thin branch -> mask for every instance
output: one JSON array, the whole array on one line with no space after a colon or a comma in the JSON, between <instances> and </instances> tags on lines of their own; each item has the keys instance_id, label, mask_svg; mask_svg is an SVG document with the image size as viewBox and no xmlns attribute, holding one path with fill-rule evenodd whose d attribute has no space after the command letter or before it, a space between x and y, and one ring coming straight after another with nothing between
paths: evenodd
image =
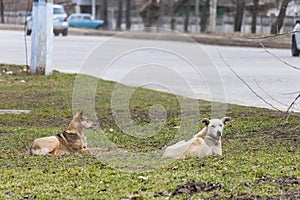
<instances>
[{"instance_id":1,"label":"thin branch","mask_svg":"<svg viewBox=\"0 0 300 200\"><path fill-rule=\"evenodd\" d=\"M284 95L289 95L300 94L300 91L296 91L295 92L283 93L280 94Z\"/></svg>"},{"instance_id":2,"label":"thin branch","mask_svg":"<svg viewBox=\"0 0 300 200\"><path fill-rule=\"evenodd\" d=\"M300 70L300 68L294 66L290 64L283 60L275 54L271 52L266 48L265 47L259 40L259 43L265 51L267 53L271 55L277 59L284 64L291 68L298 70Z\"/></svg>"},{"instance_id":3,"label":"thin branch","mask_svg":"<svg viewBox=\"0 0 300 200\"><path fill-rule=\"evenodd\" d=\"M300 125L297 126L293 128L288 129L287 132L289 132L297 130L299 127L300 129Z\"/></svg>"},{"instance_id":4,"label":"thin branch","mask_svg":"<svg viewBox=\"0 0 300 200\"><path fill-rule=\"evenodd\" d=\"M246 86L247 86L247 87L251 92L265 103L271 107L272 108L278 111L283 112L277 108L273 105L267 101L254 90L242 77L238 75L232 67L228 64L218 50L218 54L219 56L226 65L235 76Z\"/></svg>"},{"instance_id":5,"label":"thin branch","mask_svg":"<svg viewBox=\"0 0 300 200\"><path fill-rule=\"evenodd\" d=\"M295 104L300 97L300 94L298 94L298 95L290 105L287 110L286 112L287 114L290 110Z\"/></svg>"},{"instance_id":6,"label":"thin branch","mask_svg":"<svg viewBox=\"0 0 300 200\"><path fill-rule=\"evenodd\" d=\"M260 84L259 84L255 78L254 77L254 81L260 90L262 90L265 94L267 96L274 101L284 106L288 107L289 105L286 104L278 100L273 97L262 88Z\"/></svg>"},{"instance_id":7,"label":"thin branch","mask_svg":"<svg viewBox=\"0 0 300 200\"><path fill-rule=\"evenodd\" d=\"M288 34L288 36L293 34L294 33L300 32L300 31L290 31L288 32L275 34L273 35L269 35L258 37L244 37L247 39L258 40L262 40L271 39L282 36L287 36Z\"/></svg>"}]
</instances>

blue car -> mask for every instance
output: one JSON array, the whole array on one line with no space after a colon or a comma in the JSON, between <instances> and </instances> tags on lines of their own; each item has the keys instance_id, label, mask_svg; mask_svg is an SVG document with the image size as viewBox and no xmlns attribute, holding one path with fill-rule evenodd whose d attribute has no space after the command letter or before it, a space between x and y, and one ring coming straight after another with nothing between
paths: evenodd
<instances>
[{"instance_id":1,"label":"blue car","mask_svg":"<svg viewBox=\"0 0 300 200\"><path fill-rule=\"evenodd\" d=\"M76 13L78 14L74 14L70 15L67 21L68 21L69 27L81 28L85 28L98 29L102 27L104 23L104 21L102 20L94 20L92 19L92 15L87 13Z\"/></svg>"}]
</instances>

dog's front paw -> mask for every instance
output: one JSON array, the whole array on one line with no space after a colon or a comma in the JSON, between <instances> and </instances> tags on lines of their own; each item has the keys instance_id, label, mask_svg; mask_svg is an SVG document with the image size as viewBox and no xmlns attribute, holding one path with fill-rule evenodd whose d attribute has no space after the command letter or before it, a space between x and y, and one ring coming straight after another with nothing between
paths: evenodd
<instances>
[{"instance_id":1,"label":"dog's front paw","mask_svg":"<svg viewBox=\"0 0 300 200\"><path fill-rule=\"evenodd\" d=\"M80 152L82 154L87 154L88 153L88 149L89 148L83 147Z\"/></svg>"}]
</instances>

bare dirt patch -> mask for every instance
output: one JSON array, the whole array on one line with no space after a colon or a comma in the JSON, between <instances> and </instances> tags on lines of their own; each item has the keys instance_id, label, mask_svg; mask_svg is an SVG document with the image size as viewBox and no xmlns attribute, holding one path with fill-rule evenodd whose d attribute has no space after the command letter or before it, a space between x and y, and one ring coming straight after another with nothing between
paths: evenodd
<instances>
[{"instance_id":1,"label":"bare dirt patch","mask_svg":"<svg viewBox=\"0 0 300 200\"><path fill-rule=\"evenodd\" d=\"M285 193L280 195L266 196L262 196L246 194L232 195L227 199L230 200L296 200L300 199L300 189L298 188L289 190ZM218 197L219 196L214 196L214 197L206 199L207 200L217 199Z\"/></svg>"},{"instance_id":2,"label":"bare dirt patch","mask_svg":"<svg viewBox=\"0 0 300 200\"><path fill-rule=\"evenodd\" d=\"M168 194L164 192L161 192L156 195L156 197L161 196L168 196L171 198L177 195L180 195L187 194L190 196L186 199L190 199L192 195L202 192L209 192L221 189L222 187L223 189L223 185L219 183L203 182L197 182L194 180L190 180L190 181L184 184L180 185L178 185L176 189L172 192Z\"/></svg>"}]
</instances>

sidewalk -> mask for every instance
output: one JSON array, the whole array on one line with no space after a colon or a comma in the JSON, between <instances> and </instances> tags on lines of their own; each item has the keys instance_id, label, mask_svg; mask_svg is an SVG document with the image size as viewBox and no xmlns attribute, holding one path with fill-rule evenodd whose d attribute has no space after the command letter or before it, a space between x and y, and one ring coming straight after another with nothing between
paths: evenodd
<instances>
[{"instance_id":1,"label":"sidewalk","mask_svg":"<svg viewBox=\"0 0 300 200\"><path fill-rule=\"evenodd\" d=\"M289 49L291 45L291 40L289 34L277 36L266 35L264 36L255 35L239 33L229 33L207 34L200 33L196 34L182 33L185 35L202 44L218 45L229 46L236 46L255 47L276 48L280 48ZM129 34L120 34L126 32L114 31L108 31L89 29L83 29L69 28L69 35L76 35L99 36L110 36L125 37L137 39L165 40L178 40L178 37L176 35L169 33L165 33L155 32L157 33L149 32L136 32ZM24 25L11 24L0 24L0 30L15 30L24 31Z\"/></svg>"}]
</instances>

